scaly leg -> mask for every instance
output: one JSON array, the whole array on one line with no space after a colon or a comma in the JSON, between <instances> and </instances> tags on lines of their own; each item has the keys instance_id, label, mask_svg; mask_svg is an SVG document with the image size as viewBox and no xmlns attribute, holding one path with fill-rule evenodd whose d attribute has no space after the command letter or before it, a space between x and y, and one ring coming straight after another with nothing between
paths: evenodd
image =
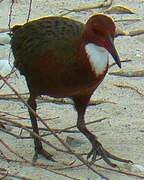
<instances>
[{"instance_id":1,"label":"scaly leg","mask_svg":"<svg viewBox=\"0 0 144 180\"><path fill-rule=\"evenodd\" d=\"M52 161L56 161L52 158L52 155L48 153L48 152L43 149L42 143L38 138L34 137L35 150L35 154L33 160L36 161L38 156L38 154L40 154L44 156L46 158ZM30 110L29 109L29 113L31 120L33 131L34 132L39 135L38 124L37 125L37 120L36 118ZM31 108L36 112L36 108L37 104L36 106L35 96L30 95L29 100L28 98L28 103Z\"/></svg>"},{"instance_id":2,"label":"scaly leg","mask_svg":"<svg viewBox=\"0 0 144 180\"><path fill-rule=\"evenodd\" d=\"M74 98L73 98L75 105L76 110L78 114L77 126L80 131L81 132L88 138L92 145L92 149L88 154L87 158L90 158L92 155L92 159L91 163L93 163L97 160L97 156L101 156L102 159L108 164L113 167L117 167L117 165L111 162L110 159L116 160L122 162L128 163L132 162L132 161L125 159L120 158L114 155L113 155L103 148L102 144L97 140L97 137L88 130L85 125L84 115L86 110L86 108L88 104L88 97L84 97L80 98L81 97L76 97Z\"/></svg>"}]
</instances>

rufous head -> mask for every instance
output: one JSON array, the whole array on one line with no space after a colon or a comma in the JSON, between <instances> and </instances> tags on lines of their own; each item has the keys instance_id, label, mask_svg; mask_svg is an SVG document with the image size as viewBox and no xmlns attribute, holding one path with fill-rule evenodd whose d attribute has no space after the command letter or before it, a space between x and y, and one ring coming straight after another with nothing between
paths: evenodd
<instances>
[{"instance_id":1,"label":"rufous head","mask_svg":"<svg viewBox=\"0 0 144 180\"><path fill-rule=\"evenodd\" d=\"M98 46L104 47L112 56L119 67L121 68L121 64L119 56L115 48L114 43L114 38L116 29L115 24L111 17L108 16L103 14L97 14L93 16L87 21L87 22L85 26L84 37L86 43L94 43Z\"/></svg>"}]
</instances>

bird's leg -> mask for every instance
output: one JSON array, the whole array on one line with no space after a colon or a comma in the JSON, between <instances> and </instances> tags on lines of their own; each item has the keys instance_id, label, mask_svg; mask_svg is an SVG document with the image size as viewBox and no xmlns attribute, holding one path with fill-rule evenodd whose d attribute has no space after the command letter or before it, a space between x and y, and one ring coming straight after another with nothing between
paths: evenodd
<instances>
[{"instance_id":1,"label":"bird's leg","mask_svg":"<svg viewBox=\"0 0 144 180\"><path fill-rule=\"evenodd\" d=\"M48 159L54 161L54 159L53 159L51 154L50 154L46 151L43 149L42 143L38 138L34 137L35 150L35 154L33 160L36 161L38 156L38 154L40 154L47 158ZM39 135L38 124L37 125L37 120L33 113L29 110L29 113L31 120L33 131L34 132ZM35 99L35 96L30 95L29 99L28 100L28 104L36 113L36 107L37 107Z\"/></svg>"},{"instance_id":2,"label":"bird's leg","mask_svg":"<svg viewBox=\"0 0 144 180\"><path fill-rule=\"evenodd\" d=\"M99 156L108 164L113 167L116 167L117 165L111 162L110 159L116 160L122 162L128 163L132 162L132 161L120 158L114 155L113 155L103 148L102 144L98 141L96 136L93 134L86 128L85 123L84 116L87 105L88 104L82 104L80 100L80 99L75 98L77 99L74 99L75 105L75 107L77 111L78 115L77 126L80 131L81 132L88 138L92 145L92 149L88 154L87 158L90 158L92 155L92 159L91 163L93 163L97 160L97 156Z\"/></svg>"}]
</instances>

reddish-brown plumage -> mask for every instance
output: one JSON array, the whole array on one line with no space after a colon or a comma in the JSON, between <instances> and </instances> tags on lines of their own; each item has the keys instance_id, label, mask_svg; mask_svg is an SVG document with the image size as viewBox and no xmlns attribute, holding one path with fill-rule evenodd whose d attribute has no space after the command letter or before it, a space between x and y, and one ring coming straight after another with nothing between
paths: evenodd
<instances>
[{"instance_id":1,"label":"reddish-brown plumage","mask_svg":"<svg viewBox=\"0 0 144 180\"><path fill-rule=\"evenodd\" d=\"M87 107L91 96L103 79L108 69L107 57L103 56L103 53L107 53L105 49L113 56L117 64L120 66L120 61L114 46L113 42L115 31L115 25L111 18L102 14L98 14L90 18L85 25L77 21L62 17L50 17L44 18L30 22L22 26L15 26L12 30L13 33L11 43L13 52L15 59L15 67L25 76L30 93L28 103L36 112L36 97L40 95L47 95L55 97L68 97L72 99L76 110L78 114L77 128L88 138L92 145L92 149L88 155L89 158L93 154L92 162L96 160L96 156L99 155L111 166L116 166L108 159L110 158L128 163L129 161L115 157L105 150L94 135L85 127L84 116ZM51 155L49 154L43 149L42 144L36 137L34 140L36 153L41 154L52 160ZM36 119L30 111L29 111L34 132L39 133ZM104 61L97 56L104 57ZM97 51L99 55L95 54Z\"/></svg>"}]
</instances>

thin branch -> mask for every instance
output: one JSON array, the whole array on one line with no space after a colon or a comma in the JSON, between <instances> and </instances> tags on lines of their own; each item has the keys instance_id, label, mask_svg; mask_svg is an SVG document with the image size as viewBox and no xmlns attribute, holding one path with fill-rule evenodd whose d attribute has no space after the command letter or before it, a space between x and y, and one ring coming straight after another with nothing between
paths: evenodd
<instances>
[{"instance_id":1,"label":"thin branch","mask_svg":"<svg viewBox=\"0 0 144 180\"><path fill-rule=\"evenodd\" d=\"M114 19L114 22L118 22L127 21L140 21L144 19L138 18L128 18L126 19Z\"/></svg>"},{"instance_id":2,"label":"thin branch","mask_svg":"<svg viewBox=\"0 0 144 180\"><path fill-rule=\"evenodd\" d=\"M135 70L131 69L127 70L128 69L123 69L119 70L116 70L109 72L109 75L119 76L128 77L144 77L144 70L143 69L141 70L137 70L133 69Z\"/></svg>"},{"instance_id":3,"label":"thin branch","mask_svg":"<svg viewBox=\"0 0 144 180\"><path fill-rule=\"evenodd\" d=\"M28 22L29 21L32 8L32 0L30 0L29 5L28 15L27 18L26 22Z\"/></svg>"},{"instance_id":4,"label":"thin branch","mask_svg":"<svg viewBox=\"0 0 144 180\"><path fill-rule=\"evenodd\" d=\"M32 165L36 166L41 167L40 165L42 164L34 163L26 159L22 156L21 156L17 153L10 147L9 146L9 145L4 142L5 141L0 140L0 143L4 145L6 148L7 149L13 154L20 158L22 160L24 160L24 162L29 164ZM49 164L48 166L47 164L46 168L43 169L46 169L47 167L47 170L52 172L56 174L63 175L61 176L69 177L71 179L80 180L76 178L74 178L72 177L67 175L67 174L57 172L51 169L48 169Z\"/></svg>"},{"instance_id":5,"label":"thin branch","mask_svg":"<svg viewBox=\"0 0 144 180\"><path fill-rule=\"evenodd\" d=\"M9 32L11 32L11 18L13 9L14 1L15 0L12 0L11 3L9 11L9 21L8 22Z\"/></svg>"},{"instance_id":6,"label":"thin branch","mask_svg":"<svg viewBox=\"0 0 144 180\"><path fill-rule=\"evenodd\" d=\"M53 169L52 170L53 165L49 165L35 162L36 163L31 162L18 160L14 160L9 158L3 158L3 160L5 160L9 162L15 162L13 163L17 162L22 164L26 164L31 165L35 167L41 168L42 169L47 170L51 172L62 176L67 177L70 179L75 180L80 180L80 179L70 176L64 173L59 172Z\"/></svg>"},{"instance_id":7,"label":"thin branch","mask_svg":"<svg viewBox=\"0 0 144 180\"><path fill-rule=\"evenodd\" d=\"M132 60L128 59L124 59L126 60L121 60L121 63L128 62L132 62ZM109 65L109 68L114 67L112 66L117 65L116 62L113 62L113 63Z\"/></svg>"},{"instance_id":8,"label":"thin branch","mask_svg":"<svg viewBox=\"0 0 144 180\"><path fill-rule=\"evenodd\" d=\"M0 119L2 120L13 124L17 127L19 127L25 130L30 133L31 136L34 137L35 137L44 143L48 145L57 151L64 152L70 153L69 152L65 151L64 151L58 148L53 145L48 141L47 141L40 136L34 132L30 130L25 126L17 122L13 122L10 120L6 118L2 117ZM4 130L3 132L5 132Z\"/></svg>"},{"instance_id":9,"label":"thin branch","mask_svg":"<svg viewBox=\"0 0 144 180\"><path fill-rule=\"evenodd\" d=\"M129 32L128 35L131 36L135 36L144 34L144 29L140 29L138 30L134 30Z\"/></svg>"},{"instance_id":10,"label":"thin branch","mask_svg":"<svg viewBox=\"0 0 144 180\"><path fill-rule=\"evenodd\" d=\"M121 168L117 169L106 167L104 167L100 165L96 164L93 165L96 166L98 168L104 169L109 171L116 172L122 174L124 174L128 176L131 176L143 179L144 177L144 175L136 174L138 173L129 172L125 170L119 169ZM84 164L77 164L75 165L67 166L59 168L55 168L55 170L62 170L69 169L78 168L84 166Z\"/></svg>"},{"instance_id":11,"label":"thin branch","mask_svg":"<svg viewBox=\"0 0 144 180\"><path fill-rule=\"evenodd\" d=\"M64 104L73 105L73 101L69 100L71 99L57 98L42 97L38 97L38 101L36 102L41 103L49 103L60 104ZM104 99L100 99L98 100L92 100L89 102L89 106L94 106L106 103L114 104L118 104L116 102L110 101ZM4 100L17 101L21 101L20 99L13 94L9 94L5 95L6 94L2 95L1 93L0 98L0 100ZM24 96L22 93L22 98L25 100L27 100L27 98L24 93ZM27 96L27 93L26 94Z\"/></svg>"},{"instance_id":12,"label":"thin branch","mask_svg":"<svg viewBox=\"0 0 144 180\"><path fill-rule=\"evenodd\" d=\"M86 125L93 124L94 123L101 122L106 119L108 119L108 117L102 117L102 118L89 122L86 123ZM73 126L72 126L62 129L59 133L63 132L64 131L69 130L78 126L75 125Z\"/></svg>"},{"instance_id":13,"label":"thin branch","mask_svg":"<svg viewBox=\"0 0 144 180\"><path fill-rule=\"evenodd\" d=\"M16 138L17 139L24 139L22 137L9 131L6 129L0 127L0 131L5 132L5 133L10 135Z\"/></svg>"},{"instance_id":14,"label":"thin branch","mask_svg":"<svg viewBox=\"0 0 144 180\"><path fill-rule=\"evenodd\" d=\"M56 132L54 133L59 133L59 134L63 132L69 133L67 132L72 133L79 133L79 131L74 130L76 131L71 131L69 130L77 127L77 125L73 125L75 126L71 126L63 129L52 129ZM101 122L106 119L108 119L108 117L104 117L90 122L85 123L85 125L89 125L95 123ZM41 137L50 135L53 133L46 133L48 134L41 135Z\"/></svg>"},{"instance_id":15,"label":"thin branch","mask_svg":"<svg viewBox=\"0 0 144 180\"><path fill-rule=\"evenodd\" d=\"M51 131L51 132L58 141L71 153L76 157L82 162L92 171L96 174L103 178L107 179L108 180L108 178L103 175L95 170L89 163L89 162L84 159L83 157L76 153L57 135L43 120L44 119L41 119L39 115L27 104L15 89L9 84L5 78L0 75L1 78L7 85L21 100L24 104L32 113L35 117L39 119L44 126L47 127L48 130ZM37 135L36 132L35 134Z\"/></svg>"},{"instance_id":16,"label":"thin branch","mask_svg":"<svg viewBox=\"0 0 144 180\"><path fill-rule=\"evenodd\" d=\"M32 178L28 178L23 176L14 175L10 173L6 172L0 172L0 175L4 176L0 178L3 179L5 179L6 177L17 178L15 179L26 180L32 180Z\"/></svg>"},{"instance_id":17,"label":"thin branch","mask_svg":"<svg viewBox=\"0 0 144 180\"><path fill-rule=\"evenodd\" d=\"M116 172L130 176L137 177L143 179L144 179L144 175L136 174L138 173L129 172L125 170L118 169L114 169L106 167L101 166L99 165L95 165L95 166L103 169L112 171Z\"/></svg>"},{"instance_id":18,"label":"thin branch","mask_svg":"<svg viewBox=\"0 0 144 180\"><path fill-rule=\"evenodd\" d=\"M69 10L71 9L63 9L65 10L69 11L68 12L60 14L59 16L64 16L70 13L75 12L87 11L92 9L103 8L107 8L111 6L112 5L112 1L114 0L106 0L102 3L97 5L91 6L82 7L73 9Z\"/></svg>"},{"instance_id":19,"label":"thin branch","mask_svg":"<svg viewBox=\"0 0 144 180\"><path fill-rule=\"evenodd\" d=\"M11 148L10 148L8 144L7 144L1 139L0 138L0 143L13 154L20 158L21 159L26 161L29 162L29 160L27 160L22 156L17 153Z\"/></svg>"},{"instance_id":20,"label":"thin branch","mask_svg":"<svg viewBox=\"0 0 144 180\"><path fill-rule=\"evenodd\" d=\"M144 96L144 94L137 89L137 88L130 85L124 84L118 84L114 83L113 85L117 87L130 89L133 90L141 96Z\"/></svg>"}]
</instances>

